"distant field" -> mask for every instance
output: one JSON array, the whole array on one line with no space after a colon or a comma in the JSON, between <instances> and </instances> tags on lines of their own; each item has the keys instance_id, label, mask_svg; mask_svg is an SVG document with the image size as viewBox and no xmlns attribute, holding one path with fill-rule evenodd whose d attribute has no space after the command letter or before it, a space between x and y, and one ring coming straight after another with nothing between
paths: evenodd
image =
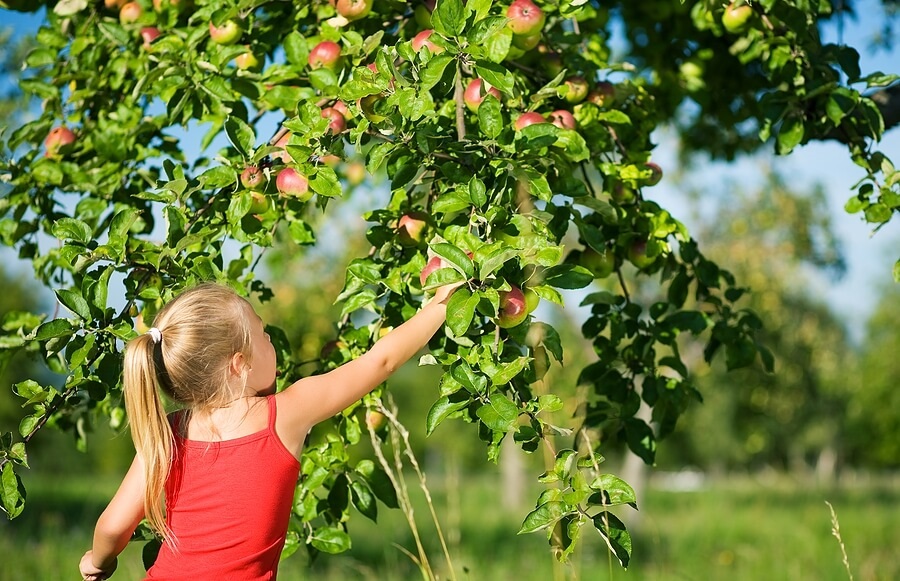
<instances>
[{"instance_id":1,"label":"distant field","mask_svg":"<svg viewBox=\"0 0 900 581\"><path fill-rule=\"evenodd\" d=\"M825 501L833 503L855 581L900 580L900 480L880 479L823 489L782 477L765 479L731 478L688 492L665 491L652 486L640 500L642 520L635 532L633 562L627 573L611 561L597 534L585 529L580 549L567 565L554 567L543 535L515 535L528 507L513 511L503 510L497 480L493 475L464 480L459 487L459 511L451 511L439 479L429 480L459 580L623 580L827 581L848 579L838 542L832 535L831 517ZM77 478L29 479L28 507L20 519L0 523L0 580L77 580L77 562L89 543L93 523L118 482ZM310 567L302 550L282 563L279 580L420 580L421 574L396 544L414 552L413 542L401 513L381 508L377 526L360 516L350 522L354 548L342 556L324 556ZM433 566L442 579L451 579L424 503L416 508L416 517ZM130 546L122 556L115 580L141 579L140 546Z\"/></svg>"}]
</instances>

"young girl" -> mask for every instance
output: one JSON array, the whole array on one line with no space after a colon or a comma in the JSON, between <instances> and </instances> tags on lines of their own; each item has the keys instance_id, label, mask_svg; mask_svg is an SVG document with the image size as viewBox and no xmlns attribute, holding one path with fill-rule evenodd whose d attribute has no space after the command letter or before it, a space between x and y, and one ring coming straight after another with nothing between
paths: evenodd
<instances>
[{"instance_id":1,"label":"young girl","mask_svg":"<svg viewBox=\"0 0 900 581\"><path fill-rule=\"evenodd\" d=\"M181 294L159 312L150 331L127 343L124 364L124 398L137 455L116 494L97 522L92 547L81 559L80 570L84 581L108 579L139 522L144 519L166 539L146 579L182 580L274 580L289 521L303 443L311 427L344 409L380 384L425 345L446 319L446 302L455 287L438 288L434 298L411 319L382 338L366 354L326 374L304 378L275 394L276 356L262 322L248 302L223 285L203 284ZM185 409L167 416L158 388Z\"/></svg>"}]
</instances>

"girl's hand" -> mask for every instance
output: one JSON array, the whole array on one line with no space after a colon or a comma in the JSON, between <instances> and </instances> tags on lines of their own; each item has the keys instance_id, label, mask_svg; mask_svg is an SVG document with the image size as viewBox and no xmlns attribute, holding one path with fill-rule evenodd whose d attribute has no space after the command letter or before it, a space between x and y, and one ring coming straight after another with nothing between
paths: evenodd
<instances>
[{"instance_id":1,"label":"girl's hand","mask_svg":"<svg viewBox=\"0 0 900 581\"><path fill-rule=\"evenodd\" d=\"M439 303L446 303L450 296L461 286L465 284L465 281L444 285L436 289L433 300Z\"/></svg>"},{"instance_id":2,"label":"girl's hand","mask_svg":"<svg viewBox=\"0 0 900 581\"><path fill-rule=\"evenodd\" d=\"M110 577L116 569L117 561L114 561L111 568L104 570L98 568L94 565L92 551L88 550L84 555L81 560L79 568L83 581L101 581Z\"/></svg>"}]
</instances>

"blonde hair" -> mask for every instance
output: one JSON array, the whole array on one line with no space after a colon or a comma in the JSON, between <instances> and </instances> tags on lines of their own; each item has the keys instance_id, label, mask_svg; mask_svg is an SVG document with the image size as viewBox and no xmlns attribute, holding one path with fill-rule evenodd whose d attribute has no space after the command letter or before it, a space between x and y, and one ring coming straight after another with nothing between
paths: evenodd
<instances>
[{"instance_id":1,"label":"blonde hair","mask_svg":"<svg viewBox=\"0 0 900 581\"><path fill-rule=\"evenodd\" d=\"M252 307L229 287L205 282L182 293L160 310L152 325L160 331L161 340L157 343L150 334L144 334L130 341L126 346L124 362L124 399L136 452L143 461L146 485L144 498L145 516L151 527L168 541L173 539L165 520L165 486L173 459L174 449L174 434L167 416L160 390L172 401L192 411L204 411L223 406L238 397L246 381L246 367L238 387L229 381L230 367L234 354L241 353L249 363Z\"/></svg>"}]
</instances>

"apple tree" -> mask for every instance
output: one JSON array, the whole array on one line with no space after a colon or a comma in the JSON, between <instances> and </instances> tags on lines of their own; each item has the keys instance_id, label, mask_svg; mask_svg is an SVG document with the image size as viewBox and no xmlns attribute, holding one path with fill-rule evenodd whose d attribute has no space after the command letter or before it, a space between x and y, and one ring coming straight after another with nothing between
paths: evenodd
<instances>
[{"instance_id":1,"label":"apple tree","mask_svg":"<svg viewBox=\"0 0 900 581\"><path fill-rule=\"evenodd\" d=\"M872 145L886 128L881 109L862 90L890 85L897 77L861 73L853 48L822 44L814 32L831 5L815 0L741 2L655 0L637 3L588 0L439 1L359 0L44 0L28 3L4 1L4 7L46 10L20 89L40 100L40 115L8 134L1 167L6 189L0 204L0 239L33 265L36 279L54 291L60 307L50 316L4 319L2 349L36 349L65 380L59 387L26 380L12 387L26 410L16 431L2 436L2 506L11 518L23 511L25 497L19 476L28 444L47 424L82 435L93 422L125 422L120 390L122 348L176 292L201 280L217 280L261 301L278 300L259 265L261 254L274 244L316 245L316 217L339 206L349 180L359 180L360 159L371 176L384 176L387 191L381 204L366 213L368 252L347 267L335 342L313 373L341 364L370 347L383 329L406 321L436 285L463 282L448 305L448 322L419 363L440 366L443 373L425 422L428 433L445 421L469 423L485 442L487 459L496 462L503 439L512 438L525 452L549 445L558 461L538 478L545 486L520 531L547 531L559 559L570 555L585 525L600 534L624 567L631 557L631 537L611 507L637 504L630 485L602 470L601 444L587 436L599 430L622 440L647 463L698 392L680 348L685 333L703 341L706 362L722 356L729 369L758 364L771 370L773 356L756 338L762 321L739 303L745 290L728 270L709 260L685 226L655 199L652 187L664 176L652 158L654 130L677 122L689 146L729 157L771 141L782 155L809 139L841 139L864 172L848 208L882 225L897 211L899 173ZM359 417L350 410L334 418L336 436L306 450L288 547L338 553L350 546L348 518L353 510L375 519L377 499L391 504L390 485L371 462L352 462L348 450L364 433ZM565 349L555 328L532 313L540 301L565 306L566 300L590 307L581 327L597 358L580 372L579 383L589 388L576 424L561 427L546 421L561 399L532 390L551 362L563 363ZM271 326L284 382L296 379L301 367L284 335ZM613 59L610 30L620 21L631 44L624 59ZM628 287L635 276L658 289L652 300ZM635 416L642 400L652 408L652 425Z\"/></svg>"}]
</instances>

